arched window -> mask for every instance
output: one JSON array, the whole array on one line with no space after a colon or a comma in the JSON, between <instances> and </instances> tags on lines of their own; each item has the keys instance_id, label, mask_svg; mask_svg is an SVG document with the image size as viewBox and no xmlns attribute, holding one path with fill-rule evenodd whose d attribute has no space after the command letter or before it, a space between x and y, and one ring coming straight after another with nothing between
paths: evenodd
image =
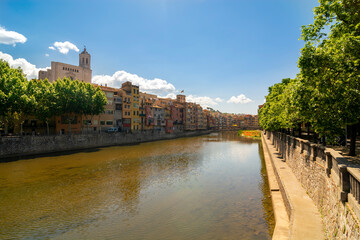
<instances>
[{"instance_id":1,"label":"arched window","mask_svg":"<svg viewBox=\"0 0 360 240\"><path fill-rule=\"evenodd\" d=\"M84 58L82 58L82 62L84 65Z\"/></svg>"},{"instance_id":2,"label":"arched window","mask_svg":"<svg viewBox=\"0 0 360 240\"><path fill-rule=\"evenodd\" d=\"M88 59L86 57L86 64L88 64Z\"/></svg>"}]
</instances>

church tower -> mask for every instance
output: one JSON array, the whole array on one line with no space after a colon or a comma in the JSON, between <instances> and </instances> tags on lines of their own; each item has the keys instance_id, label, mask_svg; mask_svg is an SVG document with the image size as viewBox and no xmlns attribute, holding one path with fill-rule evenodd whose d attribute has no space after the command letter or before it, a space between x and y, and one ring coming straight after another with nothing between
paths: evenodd
<instances>
[{"instance_id":1,"label":"church tower","mask_svg":"<svg viewBox=\"0 0 360 240\"><path fill-rule=\"evenodd\" d=\"M90 65L91 56L90 55L86 50L86 47L84 47L84 49L79 55L79 66L81 67L90 69L91 68Z\"/></svg>"}]
</instances>

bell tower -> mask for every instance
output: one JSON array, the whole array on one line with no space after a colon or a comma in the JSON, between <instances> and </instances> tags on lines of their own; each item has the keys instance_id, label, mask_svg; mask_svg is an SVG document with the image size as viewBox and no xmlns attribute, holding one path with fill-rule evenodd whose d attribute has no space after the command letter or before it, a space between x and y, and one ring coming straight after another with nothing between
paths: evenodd
<instances>
[{"instance_id":1,"label":"bell tower","mask_svg":"<svg viewBox=\"0 0 360 240\"><path fill-rule=\"evenodd\" d=\"M79 66L81 67L90 69L91 67L90 62L91 58L90 54L86 51L86 47L84 45L84 49L79 55Z\"/></svg>"}]
</instances>

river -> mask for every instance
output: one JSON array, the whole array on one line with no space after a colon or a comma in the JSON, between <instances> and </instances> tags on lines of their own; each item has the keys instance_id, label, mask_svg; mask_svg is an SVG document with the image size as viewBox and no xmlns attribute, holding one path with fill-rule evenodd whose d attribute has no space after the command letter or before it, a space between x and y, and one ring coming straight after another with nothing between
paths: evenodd
<instances>
[{"instance_id":1,"label":"river","mask_svg":"<svg viewBox=\"0 0 360 240\"><path fill-rule=\"evenodd\" d=\"M81 152L39 157L4 163L0 163L0 239L190 239L270 239L274 228L274 220L266 174L262 153L261 142L238 137L236 132L222 132L203 136L145 143L137 145L102 148Z\"/></svg>"}]
</instances>

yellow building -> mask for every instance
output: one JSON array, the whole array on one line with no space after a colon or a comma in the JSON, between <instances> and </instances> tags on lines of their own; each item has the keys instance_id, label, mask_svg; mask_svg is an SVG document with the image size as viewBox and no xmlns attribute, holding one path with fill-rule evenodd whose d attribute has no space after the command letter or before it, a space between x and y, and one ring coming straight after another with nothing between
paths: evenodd
<instances>
[{"instance_id":1,"label":"yellow building","mask_svg":"<svg viewBox=\"0 0 360 240\"><path fill-rule=\"evenodd\" d=\"M123 83L121 88L124 92L123 99L124 103L123 110L123 126L125 130L137 131L141 129L140 114L139 110L140 106L139 96L140 98L139 87L140 86L133 85L130 81L126 81L128 82Z\"/></svg>"}]
</instances>

